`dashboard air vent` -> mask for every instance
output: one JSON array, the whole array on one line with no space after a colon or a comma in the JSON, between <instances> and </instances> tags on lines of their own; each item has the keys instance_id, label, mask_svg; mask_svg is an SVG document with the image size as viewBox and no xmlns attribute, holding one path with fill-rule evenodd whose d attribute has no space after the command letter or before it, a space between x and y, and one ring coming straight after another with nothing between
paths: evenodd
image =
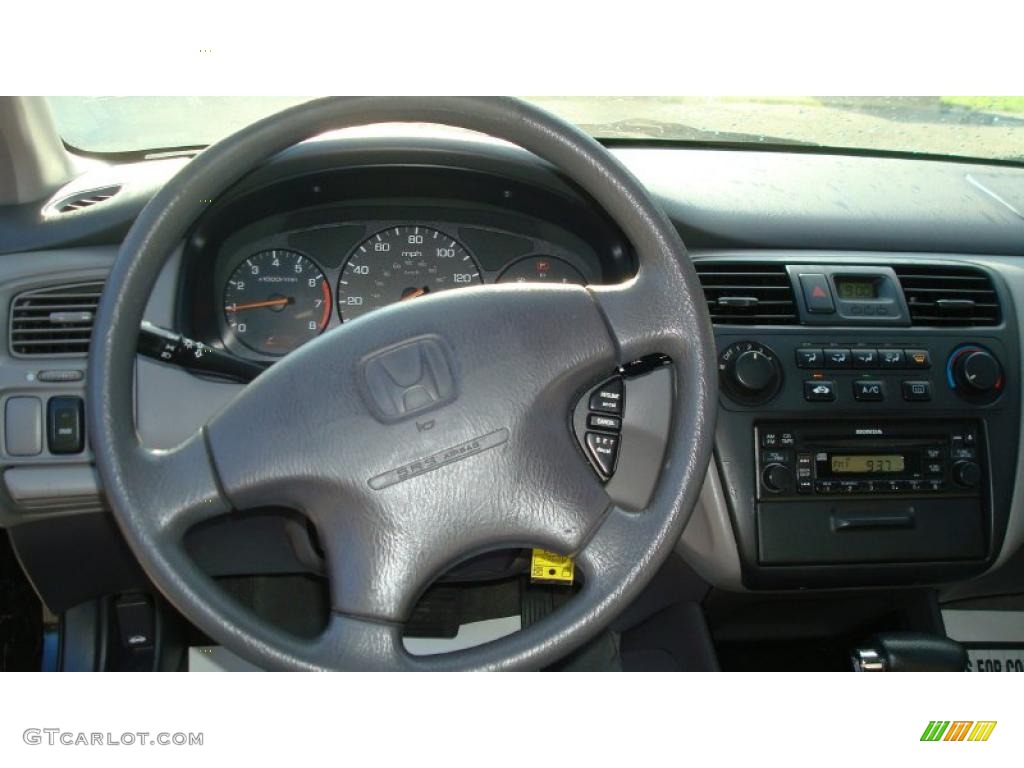
<instances>
[{"instance_id":1,"label":"dashboard air vent","mask_svg":"<svg viewBox=\"0 0 1024 768\"><path fill-rule=\"evenodd\" d=\"M106 187L78 192L62 199L52 205L51 209L63 214L79 210L105 201L111 198L121 190L121 185L112 185Z\"/></svg>"},{"instance_id":2,"label":"dashboard air vent","mask_svg":"<svg viewBox=\"0 0 1024 768\"><path fill-rule=\"evenodd\" d=\"M704 291L712 321L717 324L768 325L786 325L797 324L798 320L790 278L784 264L745 262L741 263L709 260L694 262Z\"/></svg>"},{"instance_id":3,"label":"dashboard air vent","mask_svg":"<svg viewBox=\"0 0 1024 768\"><path fill-rule=\"evenodd\" d=\"M28 291L17 295L11 304L9 328L10 349L15 356L59 356L87 354L95 314L103 287L103 282L87 282Z\"/></svg>"},{"instance_id":4,"label":"dashboard air vent","mask_svg":"<svg viewBox=\"0 0 1024 768\"><path fill-rule=\"evenodd\" d=\"M929 265L915 266L904 265L893 267L900 282L910 313L912 325L933 326L984 326L997 325L1001 319L1000 308L995 290L990 278L984 271L971 267Z\"/></svg>"}]
</instances>

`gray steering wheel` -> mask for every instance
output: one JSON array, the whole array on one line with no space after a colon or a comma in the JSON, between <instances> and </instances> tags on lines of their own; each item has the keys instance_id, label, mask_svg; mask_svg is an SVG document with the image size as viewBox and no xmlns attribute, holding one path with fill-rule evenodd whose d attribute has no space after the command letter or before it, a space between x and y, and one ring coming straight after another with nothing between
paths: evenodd
<instances>
[{"instance_id":1,"label":"gray steering wheel","mask_svg":"<svg viewBox=\"0 0 1024 768\"><path fill-rule=\"evenodd\" d=\"M210 147L189 163L141 212L119 251L96 317L88 379L88 416L92 445L106 494L128 543L154 584L195 625L228 648L266 668L427 670L540 668L557 660L602 630L637 595L671 551L694 506L709 461L717 397L714 342L701 288L678 234L638 181L594 139L542 110L513 99L368 97L318 99L264 119ZM280 151L327 130L389 122L424 122L469 129L512 142L548 161L595 199L623 230L638 254L639 272L628 282L615 286L499 285L461 289L387 307L319 336L263 372L198 432L173 450L154 450L141 445L132 412L135 352L142 313L161 269L210 200ZM185 554L182 538L189 527L215 515L269 504L300 510L315 524L325 552L333 609L325 629L314 639L300 639L267 624L230 599ZM573 554L584 579L577 595L554 614L513 635L468 650L433 656L412 656L402 646L402 628L423 589L459 561L496 548L533 547ZM617 506L574 442L569 414L579 395L621 364L654 353L670 356L674 380L668 448L650 504L640 511ZM377 383L383 369L396 382L415 382L425 366L441 383L431 395L384 406ZM421 433L413 416L426 406L435 426Z\"/></svg>"}]
</instances>

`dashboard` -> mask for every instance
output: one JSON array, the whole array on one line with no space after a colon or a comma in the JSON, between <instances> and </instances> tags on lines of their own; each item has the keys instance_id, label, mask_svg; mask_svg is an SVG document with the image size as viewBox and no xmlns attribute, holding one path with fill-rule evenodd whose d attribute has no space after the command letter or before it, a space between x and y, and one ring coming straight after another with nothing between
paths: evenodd
<instances>
[{"instance_id":1,"label":"dashboard","mask_svg":"<svg viewBox=\"0 0 1024 768\"><path fill-rule=\"evenodd\" d=\"M1002 201L1024 193L1024 170L925 162L757 153L630 148L614 150L658 198L690 247L713 318L722 382L714 458L699 505L677 549L707 582L730 590L791 590L951 583L976 577L1015 555L1024 539L1020 421L1021 341L1017 308L1024 299L1024 222L965 178L996 188ZM198 221L161 277L147 310L147 320L239 358L267 365L343 323L445 290L485 290L488 284L514 282L618 283L636 272L631 246L595 203L536 157L501 145L456 141L370 139L310 142L288 151L244 179ZM81 574L125 561L127 555L83 521L104 515L104 502L92 469L87 435L76 453L53 451L47 440L47 407L52 399L83 397L84 353L17 355L10 344L0 367L0 399L22 419L38 418L39 449L11 451L8 437L0 450L3 478L0 519L54 607L71 604L96 583ZM53 224L56 229L12 229L0 258L0 300L10 307L32 292L103 281L125 229L152 191L126 185L123 196ZM151 445L168 448L193 432L241 387L140 359L137 372L138 432ZM216 573L246 573L245 553L209 543L197 545ZM296 570L296 553L263 552L282 573ZM56 560L78 580L46 576ZM315 555L298 554L301 566L315 568ZM12 333L13 311L4 315L4 334ZM631 463L624 442L618 466ZM308 382L310 397L324 384Z\"/></svg>"}]
</instances>

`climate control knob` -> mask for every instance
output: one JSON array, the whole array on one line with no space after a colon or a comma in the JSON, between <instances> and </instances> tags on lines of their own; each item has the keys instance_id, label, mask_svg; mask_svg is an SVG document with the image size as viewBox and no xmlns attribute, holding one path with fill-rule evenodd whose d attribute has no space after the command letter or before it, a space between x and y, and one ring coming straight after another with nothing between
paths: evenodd
<instances>
[{"instance_id":1,"label":"climate control knob","mask_svg":"<svg viewBox=\"0 0 1024 768\"><path fill-rule=\"evenodd\" d=\"M977 345L965 345L954 351L949 360L948 373L951 385L960 396L968 400L985 401L995 399L1003 389L1004 379L1001 363L990 351Z\"/></svg>"},{"instance_id":2,"label":"climate control knob","mask_svg":"<svg viewBox=\"0 0 1024 768\"><path fill-rule=\"evenodd\" d=\"M725 393L732 399L747 405L756 405L767 401L776 395L781 385L783 377L780 363L776 354L767 346L754 342L745 341L732 344L719 355L720 382Z\"/></svg>"}]
</instances>

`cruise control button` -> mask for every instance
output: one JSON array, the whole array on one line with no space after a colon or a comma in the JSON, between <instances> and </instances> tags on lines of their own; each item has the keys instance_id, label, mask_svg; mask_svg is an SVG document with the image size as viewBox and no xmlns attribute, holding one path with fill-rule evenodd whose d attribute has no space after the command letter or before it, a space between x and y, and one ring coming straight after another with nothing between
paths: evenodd
<instances>
[{"instance_id":1,"label":"cruise control button","mask_svg":"<svg viewBox=\"0 0 1024 768\"><path fill-rule=\"evenodd\" d=\"M805 400L813 402L835 401L835 381L828 381L810 380L804 382L804 394Z\"/></svg>"},{"instance_id":2,"label":"cruise control button","mask_svg":"<svg viewBox=\"0 0 1024 768\"><path fill-rule=\"evenodd\" d=\"M809 312L815 314L832 314L835 310L829 283L824 274L800 274L799 277L806 306Z\"/></svg>"},{"instance_id":3,"label":"cruise control button","mask_svg":"<svg viewBox=\"0 0 1024 768\"><path fill-rule=\"evenodd\" d=\"M852 363L854 368L878 368L878 352L876 349L854 348L851 352Z\"/></svg>"},{"instance_id":4,"label":"cruise control button","mask_svg":"<svg viewBox=\"0 0 1024 768\"><path fill-rule=\"evenodd\" d=\"M907 401L931 401L931 390L929 381L903 381L902 386L903 398Z\"/></svg>"},{"instance_id":5,"label":"cruise control button","mask_svg":"<svg viewBox=\"0 0 1024 768\"><path fill-rule=\"evenodd\" d=\"M902 368L904 365L904 352L900 349L878 349L879 357L880 367L884 369L889 369Z\"/></svg>"},{"instance_id":6,"label":"cruise control button","mask_svg":"<svg viewBox=\"0 0 1024 768\"><path fill-rule=\"evenodd\" d=\"M807 369L819 368L823 367L824 361L822 349L818 348L799 348L795 350L796 358L796 363L798 368Z\"/></svg>"},{"instance_id":7,"label":"cruise control button","mask_svg":"<svg viewBox=\"0 0 1024 768\"><path fill-rule=\"evenodd\" d=\"M621 427L621 422L620 418L613 416L593 413L588 415L587 426L590 428L615 431L619 431Z\"/></svg>"},{"instance_id":8,"label":"cruise control button","mask_svg":"<svg viewBox=\"0 0 1024 768\"><path fill-rule=\"evenodd\" d=\"M884 400L884 393L883 382L875 380L860 380L853 382L853 395L855 400L862 401L880 401Z\"/></svg>"},{"instance_id":9,"label":"cruise control button","mask_svg":"<svg viewBox=\"0 0 1024 768\"><path fill-rule=\"evenodd\" d=\"M621 414L623 410L624 388L622 378L616 377L603 384L593 393L589 405L590 410L613 414Z\"/></svg>"},{"instance_id":10,"label":"cruise control button","mask_svg":"<svg viewBox=\"0 0 1024 768\"><path fill-rule=\"evenodd\" d=\"M846 368L850 367L850 350L843 348L827 348L823 350L825 366L827 368Z\"/></svg>"},{"instance_id":11,"label":"cruise control button","mask_svg":"<svg viewBox=\"0 0 1024 768\"><path fill-rule=\"evenodd\" d=\"M613 474L617 458L619 440L618 436L588 432L585 435L585 440L589 453L603 475L607 477Z\"/></svg>"},{"instance_id":12,"label":"cruise control button","mask_svg":"<svg viewBox=\"0 0 1024 768\"><path fill-rule=\"evenodd\" d=\"M930 353L926 350L916 349L908 349L904 351L906 367L909 369L929 369L931 365Z\"/></svg>"}]
</instances>

